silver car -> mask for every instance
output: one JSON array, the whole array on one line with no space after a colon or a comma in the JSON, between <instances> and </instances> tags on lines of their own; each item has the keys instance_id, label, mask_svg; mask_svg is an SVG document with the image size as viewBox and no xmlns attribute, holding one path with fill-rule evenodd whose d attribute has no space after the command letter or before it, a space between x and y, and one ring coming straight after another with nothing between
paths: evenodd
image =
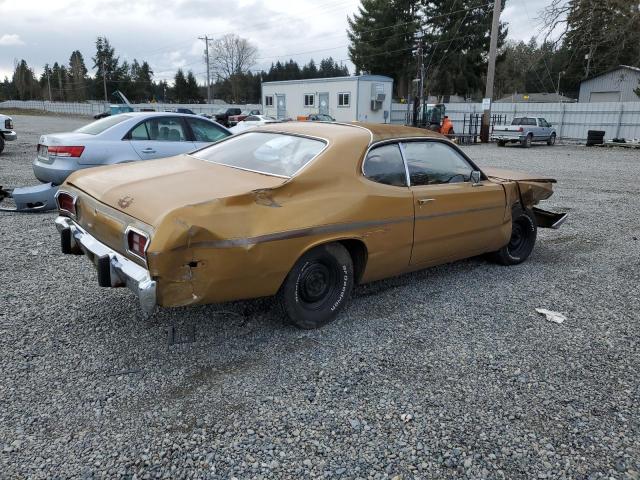
<instances>
[{"instance_id":1,"label":"silver car","mask_svg":"<svg viewBox=\"0 0 640 480\"><path fill-rule=\"evenodd\" d=\"M215 122L204 118L188 114L157 112L130 112L103 118L69 133L44 135L40 137L37 156L33 163L34 174L40 181L59 185L72 173L77 170L97 166L168 157L188 152L208 145L232 134L229 130Z\"/></svg>"}]
</instances>

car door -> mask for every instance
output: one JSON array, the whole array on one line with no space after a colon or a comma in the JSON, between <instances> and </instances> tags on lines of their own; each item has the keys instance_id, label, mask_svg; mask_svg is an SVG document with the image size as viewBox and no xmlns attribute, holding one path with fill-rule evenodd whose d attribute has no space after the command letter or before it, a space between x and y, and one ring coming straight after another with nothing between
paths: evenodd
<instances>
[{"instance_id":1,"label":"car door","mask_svg":"<svg viewBox=\"0 0 640 480\"><path fill-rule=\"evenodd\" d=\"M366 210L369 217L366 221L368 231L365 235L369 253L366 275L368 281L405 271L408 267L413 243L413 226L414 220L413 197L408 187L406 171L398 143L392 142L373 147L369 150L362 166L363 180L367 189Z\"/></svg>"},{"instance_id":2,"label":"car door","mask_svg":"<svg viewBox=\"0 0 640 480\"><path fill-rule=\"evenodd\" d=\"M196 118L187 118L186 120L192 130L194 141L196 148L202 148L230 135L228 131L211 122Z\"/></svg>"},{"instance_id":3,"label":"car door","mask_svg":"<svg viewBox=\"0 0 640 480\"><path fill-rule=\"evenodd\" d=\"M133 148L142 160L168 157L188 152L195 149L195 144L190 138L186 125L182 117L159 116L147 119L134 127L127 136Z\"/></svg>"},{"instance_id":4,"label":"car door","mask_svg":"<svg viewBox=\"0 0 640 480\"><path fill-rule=\"evenodd\" d=\"M540 127L540 135L541 139L547 139L550 137L551 131L551 125L543 118L538 118L538 122Z\"/></svg>"},{"instance_id":5,"label":"car door","mask_svg":"<svg viewBox=\"0 0 640 480\"><path fill-rule=\"evenodd\" d=\"M431 264L463 258L499 248L504 236L500 228L504 226L505 207L506 203L504 190L501 185L490 182L484 177L477 185L470 181L471 172L476 169L460 151L448 143L436 139L405 142L401 144L408 171L415 212L414 242L410 261L412 265Z\"/></svg>"}]
</instances>

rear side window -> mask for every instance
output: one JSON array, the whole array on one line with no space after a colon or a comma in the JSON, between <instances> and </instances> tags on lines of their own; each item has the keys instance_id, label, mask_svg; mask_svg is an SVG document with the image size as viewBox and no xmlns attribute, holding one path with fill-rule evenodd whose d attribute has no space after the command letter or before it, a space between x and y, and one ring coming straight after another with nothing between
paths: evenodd
<instances>
[{"instance_id":1,"label":"rear side window","mask_svg":"<svg viewBox=\"0 0 640 480\"><path fill-rule=\"evenodd\" d=\"M169 117L151 118L145 122L150 141L171 141L175 142L188 141L181 118Z\"/></svg>"},{"instance_id":2,"label":"rear side window","mask_svg":"<svg viewBox=\"0 0 640 480\"><path fill-rule=\"evenodd\" d=\"M210 162L228 166L276 176L291 177L312 160L325 148L325 142L316 139L286 134L259 132L252 132L241 134L192 153L194 157Z\"/></svg>"},{"instance_id":3,"label":"rear side window","mask_svg":"<svg viewBox=\"0 0 640 480\"><path fill-rule=\"evenodd\" d=\"M191 126L196 142L215 142L230 135L229 133L210 122L194 118L188 118L187 121Z\"/></svg>"},{"instance_id":4,"label":"rear side window","mask_svg":"<svg viewBox=\"0 0 640 480\"><path fill-rule=\"evenodd\" d=\"M406 187L406 172L404 164L399 148L398 144L382 145L369 151L364 163L363 172L365 177L375 182L388 185Z\"/></svg>"},{"instance_id":5,"label":"rear side window","mask_svg":"<svg viewBox=\"0 0 640 480\"><path fill-rule=\"evenodd\" d=\"M133 118L129 115L123 114L119 114L111 116L96 121L89 124L74 131L80 133L95 135L97 135L114 126L131 118Z\"/></svg>"}]
</instances>

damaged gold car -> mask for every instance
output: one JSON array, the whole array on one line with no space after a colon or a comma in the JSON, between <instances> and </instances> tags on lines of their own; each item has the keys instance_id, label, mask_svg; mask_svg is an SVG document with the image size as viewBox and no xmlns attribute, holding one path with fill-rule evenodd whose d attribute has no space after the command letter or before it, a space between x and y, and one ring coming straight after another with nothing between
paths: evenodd
<instances>
[{"instance_id":1,"label":"damaged gold car","mask_svg":"<svg viewBox=\"0 0 640 480\"><path fill-rule=\"evenodd\" d=\"M354 285L489 252L498 262L509 266L526 260L535 245L537 227L558 227L567 216L540 210L534 206L551 195L554 178L477 167L459 148L440 134L408 127L386 125L294 122L270 125L224 139L211 146L177 157L84 170L72 174L56 194L60 215L56 220L64 253L87 255L97 267L99 286L128 287L138 295L143 310L230 301L276 295L287 317L300 328L316 328L334 319L345 304Z\"/></svg>"}]
</instances>

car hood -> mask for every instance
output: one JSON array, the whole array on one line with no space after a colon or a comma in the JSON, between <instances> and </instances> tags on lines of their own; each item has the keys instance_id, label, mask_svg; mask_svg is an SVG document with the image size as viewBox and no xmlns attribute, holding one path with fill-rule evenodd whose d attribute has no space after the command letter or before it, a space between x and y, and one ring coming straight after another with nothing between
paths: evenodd
<instances>
[{"instance_id":1,"label":"car hood","mask_svg":"<svg viewBox=\"0 0 640 480\"><path fill-rule=\"evenodd\" d=\"M554 178L541 175L538 175L525 172L489 167L482 169L483 173L489 177L501 180L521 181L538 182L542 182L557 183Z\"/></svg>"},{"instance_id":2,"label":"car hood","mask_svg":"<svg viewBox=\"0 0 640 480\"><path fill-rule=\"evenodd\" d=\"M238 169L200 160L188 155L181 155L174 157L100 167L77 171L68 178L66 182L98 200L151 226L157 226L163 217L176 209L249 193L256 190L275 188L285 183L288 179Z\"/></svg>"}]
</instances>

